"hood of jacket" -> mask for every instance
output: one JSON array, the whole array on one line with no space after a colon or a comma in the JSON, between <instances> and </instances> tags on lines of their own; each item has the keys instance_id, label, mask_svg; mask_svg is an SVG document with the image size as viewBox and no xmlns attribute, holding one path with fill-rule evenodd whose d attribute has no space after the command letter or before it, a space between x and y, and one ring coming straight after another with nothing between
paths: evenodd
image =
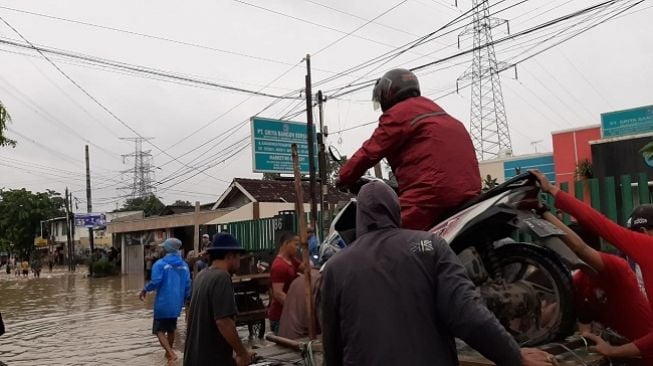
<instances>
[{"instance_id":1,"label":"hood of jacket","mask_svg":"<svg viewBox=\"0 0 653 366\"><path fill-rule=\"evenodd\" d=\"M401 224L400 203L397 195L391 187L380 181L374 181L363 186L360 191L357 198L356 233L357 237L373 231L392 228L399 228Z\"/></svg>"},{"instance_id":2,"label":"hood of jacket","mask_svg":"<svg viewBox=\"0 0 653 366\"><path fill-rule=\"evenodd\" d=\"M186 262L182 259L182 258L179 253L167 253L161 260L164 262L173 266L179 266Z\"/></svg>"}]
</instances>

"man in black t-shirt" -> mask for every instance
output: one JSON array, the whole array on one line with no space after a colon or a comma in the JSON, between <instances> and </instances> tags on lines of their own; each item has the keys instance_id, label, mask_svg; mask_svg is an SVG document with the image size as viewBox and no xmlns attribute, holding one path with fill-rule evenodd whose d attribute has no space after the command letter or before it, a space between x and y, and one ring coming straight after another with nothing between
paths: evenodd
<instances>
[{"instance_id":1,"label":"man in black t-shirt","mask_svg":"<svg viewBox=\"0 0 653 366\"><path fill-rule=\"evenodd\" d=\"M198 274L194 282L190 307L187 318L187 336L185 348L184 361L184 366L222 366L233 365L240 366L249 365L254 355L244 347L237 332L234 319L237 314L237 310L231 278L231 273L238 271L240 264L240 255L245 251L231 234L218 234L206 249L209 255L210 266Z\"/></svg>"}]
</instances>

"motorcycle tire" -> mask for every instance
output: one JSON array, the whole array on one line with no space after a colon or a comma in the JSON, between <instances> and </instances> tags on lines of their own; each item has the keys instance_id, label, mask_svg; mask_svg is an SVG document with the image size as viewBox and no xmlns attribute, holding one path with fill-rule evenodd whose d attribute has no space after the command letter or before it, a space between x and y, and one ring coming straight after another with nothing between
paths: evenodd
<instances>
[{"instance_id":1,"label":"motorcycle tire","mask_svg":"<svg viewBox=\"0 0 653 366\"><path fill-rule=\"evenodd\" d=\"M522 346L535 346L562 339L573 333L576 323L576 317L574 309L574 288L571 273L554 252L544 247L528 243L511 243L499 247L495 249L495 253L498 260L498 264L501 268L505 268L512 264L519 263L528 263L537 267L546 273L553 282L557 289L557 300L560 305L558 314L555 325L545 334L526 341L520 342Z\"/></svg>"}]
</instances>

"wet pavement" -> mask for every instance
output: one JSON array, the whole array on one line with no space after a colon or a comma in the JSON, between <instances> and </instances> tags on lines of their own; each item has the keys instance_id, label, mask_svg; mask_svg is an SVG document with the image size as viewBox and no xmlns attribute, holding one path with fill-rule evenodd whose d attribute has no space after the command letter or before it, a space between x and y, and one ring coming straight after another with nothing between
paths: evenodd
<instances>
[{"instance_id":1,"label":"wet pavement","mask_svg":"<svg viewBox=\"0 0 653 366\"><path fill-rule=\"evenodd\" d=\"M70 274L61 269L48 273L46 269L39 278L19 278L8 276L3 272L0 276L0 308L6 327L6 334L0 337L0 361L9 366L64 365L166 365L163 351L155 337L151 334L154 293L150 293L144 303L138 299L138 293L145 283L141 276L120 276L88 279L80 269L77 274ZM185 319L183 311L178 323L177 341L174 347L181 361L185 331ZM183 364L180 360L175 365Z\"/></svg>"}]
</instances>

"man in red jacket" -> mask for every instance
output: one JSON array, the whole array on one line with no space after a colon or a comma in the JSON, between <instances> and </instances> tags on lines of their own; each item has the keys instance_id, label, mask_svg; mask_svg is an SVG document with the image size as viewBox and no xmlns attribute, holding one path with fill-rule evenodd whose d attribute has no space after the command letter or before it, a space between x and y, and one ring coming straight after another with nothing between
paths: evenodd
<instances>
[{"instance_id":1,"label":"man in red jacket","mask_svg":"<svg viewBox=\"0 0 653 366\"><path fill-rule=\"evenodd\" d=\"M636 208L631 215L629 229L620 226L589 206L551 184L540 171L530 171L538 178L542 191L552 195L555 199L555 206L574 217L582 227L602 237L636 261L642 269L649 302L643 300L634 274L625 260L596 251L585 245L572 233L570 239L572 249L585 261L598 272L593 278L586 277L577 283L580 296L585 296L589 304L595 309L601 309L602 314L596 314L606 323L630 338L632 342L621 346L612 346L596 335L584 333L586 337L592 339L597 345L596 350L603 355L614 358L642 357L648 366L653 360L653 333L651 329L651 305L653 301L653 257L651 253L653 246L653 205L642 205ZM582 291L592 287L600 291ZM620 314L619 309L630 314ZM649 309L641 309L647 305ZM593 281L594 285L586 282Z\"/></svg>"},{"instance_id":2,"label":"man in red jacket","mask_svg":"<svg viewBox=\"0 0 653 366\"><path fill-rule=\"evenodd\" d=\"M338 186L345 187L352 185L369 169L386 157L399 184L402 227L417 230L427 230L444 218L447 213L480 193L481 181L477 160L471 138L462 123L450 116L439 106L429 99L420 96L420 88L417 78L411 71L404 69L393 69L378 80L373 93L373 101L379 104L383 112L379 120L379 124L373 134L340 170Z\"/></svg>"}]
</instances>

